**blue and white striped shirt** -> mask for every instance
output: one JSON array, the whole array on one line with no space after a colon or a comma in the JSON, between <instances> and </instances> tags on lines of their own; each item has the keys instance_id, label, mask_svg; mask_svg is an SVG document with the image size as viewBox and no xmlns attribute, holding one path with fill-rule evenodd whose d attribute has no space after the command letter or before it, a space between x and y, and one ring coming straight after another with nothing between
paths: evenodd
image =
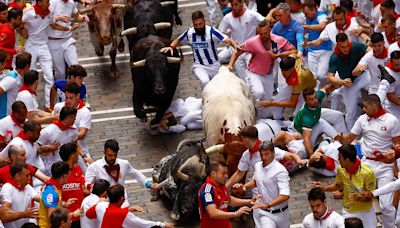
<instances>
[{"instance_id":1,"label":"blue and white striped shirt","mask_svg":"<svg viewBox=\"0 0 400 228\"><path fill-rule=\"evenodd\" d=\"M217 29L206 25L206 31L204 35L196 35L194 27L190 28L180 35L178 38L181 44L188 42L193 50L193 54L194 62L203 65L211 65L218 62L217 44L223 41L228 37Z\"/></svg>"}]
</instances>

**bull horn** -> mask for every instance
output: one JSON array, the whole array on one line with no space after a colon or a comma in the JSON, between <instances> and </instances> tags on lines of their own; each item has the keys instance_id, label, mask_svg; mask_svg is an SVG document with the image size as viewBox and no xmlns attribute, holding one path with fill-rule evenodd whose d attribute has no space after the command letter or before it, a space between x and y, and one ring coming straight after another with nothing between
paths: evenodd
<instances>
[{"instance_id":1,"label":"bull horn","mask_svg":"<svg viewBox=\"0 0 400 228\"><path fill-rule=\"evenodd\" d=\"M112 4L112 8L124 8L127 6L124 4L114 4L116 3Z\"/></svg>"},{"instance_id":2,"label":"bull horn","mask_svg":"<svg viewBox=\"0 0 400 228\"><path fill-rule=\"evenodd\" d=\"M183 181L187 181L189 178L189 176L188 175L183 173L179 170L177 170L176 173L177 178Z\"/></svg>"},{"instance_id":3,"label":"bull horn","mask_svg":"<svg viewBox=\"0 0 400 228\"><path fill-rule=\"evenodd\" d=\"M92 8L90 7L85 7L87 8L80 9L79 12L81 14L85 14L92 11Z\"/></svg>"},{"instance_id":4,"label":"bull horn","mask_svg":"<svg viewBox=\"0 0 400 228\"><path fill-rule=\"evenodd\" d=\"M215 152L222 153L224 149L224 144L217 144L219 145L215 145L210 147L205 150L206 153L208 154L217 153Z\"/></svg>"},{"instance_id":5,"label":"bull horn","mask_svg":"<svg viewBox=\"0 0 400 228\"><path fill-rule=\"evenodd\" d=\"M134 68L146 66L145 65L146 60L138 60L140 61L132 62L130 64L131 68Z\"/></svg>"},{"instance_id":6,"label":"bull horn","mask_svg":"<svg viewBox=\"0 0 400 228\"><path fill-rule=\"evenodd\" d=\"M158 30L169 28L173 27L172 26L171 23L167 22L158 22L160 23L155 23L154 26L155 29Z\"/></svg>"},{"instance_id":7,"label":"bull horn","mask_svg":"<svg viewBox=\"0 0 400 228\"><path fill-rule=\"evenodd\" d=\"M132 28L127 29L121 32L121 36L133 35L137 33L137 29L136 27L132 27Z\"/></svg>"},{"instance_id":8,"label":"bull horn","mask_svg":"<svg viewBox=\"0 0 400 228\"><path fill-rule=\"evenodd\" d=\"M162 7L163 7L175 4L175 1L165 1L160 3Z\"/></svg>"},{"instance_id":9,"label":"bull horn","mask_svg":"<svg viewBox=\"0 0 400 228\"><path fill-rule=\"evenodd\" d=\"M181 59L176 57L167 57L168 64L169 63L180 63L181 61Z\"/></svg>"}]
</instances>

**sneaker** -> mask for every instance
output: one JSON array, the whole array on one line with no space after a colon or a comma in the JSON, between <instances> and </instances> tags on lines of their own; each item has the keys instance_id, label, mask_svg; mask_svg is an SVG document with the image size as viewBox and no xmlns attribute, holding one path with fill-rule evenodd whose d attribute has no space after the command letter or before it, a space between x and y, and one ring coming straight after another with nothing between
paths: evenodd
<instances>
[{"instance_id":1,"label":"sneaker","mask_svg":"<svg viewBox=\"0 0 400 228\"><path fill-rule=\"evenodd\" d=\"M385 66L379 65L378 64L379 71L380 69L381 77L380 79L382 80L386 80L391 84L396 81L393 77L393 76L390 75L384 67Z\"/></svg>"}]
</instances>

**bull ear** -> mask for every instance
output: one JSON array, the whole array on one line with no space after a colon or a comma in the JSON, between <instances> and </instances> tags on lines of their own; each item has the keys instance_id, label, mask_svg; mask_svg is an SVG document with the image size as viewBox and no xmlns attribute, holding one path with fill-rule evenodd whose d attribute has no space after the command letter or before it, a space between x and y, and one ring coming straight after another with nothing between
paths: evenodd
<instances>
[{"instance_id":1,"label":"bull ear","mask_svg":"<svg viewBox=\"0 0 400 228\"><path fill-rule=\"evenodd\" d=\"M137 33L137 28L135 27L133 27L122 31L120 35L122 36L133 35Z\"/></svg>"},{"instance_id":2,"label":"bull ear","mask_svg":"<svg viewBox=\"0 0 400 228\"><path fill-rule=\"evenodd\" d=\"M79 12L81 14L86 14L92 12L92 8L90 7L85 7L87 8L80 9Z\"/></svg>"},{"instance_id":3,"label":"bull ear","mask_svg":"<svg viewBox=\"0 0 400 228\"><path fill-rule=\"evenodd\" d=\"M163 7L175 4L175 1L165 1L160 3L162 7Z\"/></svg>"},{"instance_id":4,"label":"bull ear","mask_svg":"<svg viewBox=\"0 0 400 228\"><path fill-rule=\"evenodd\" d=\"M145 66L145 64L146 60L141 60L134 62L130 62L131 69L132 68L136 68Z\"/></svg>"},{"instance_id":5,"label":"bull ear","mask_svg":"<svg viewBox=\"0 0 400 228\"><path fill-rule=\"evenodd\" d=\"M173 27L172 26L171 23L167 22L158 22L160 23L155 23L154 26L155 29L158 30L169 28Z\"/></svg>"},{"instance_id":6,"label":"bull ear","mask_svg":"<svg viewBox=\"0 0 400 228\"><path fill-rule=\"evenodd\" d=\"M219 145L215 145L210 147L205 150L205 152L209 155L215 153L222 153L224 149L224 144L217 144Z\"/></svg>"}]
</instances>

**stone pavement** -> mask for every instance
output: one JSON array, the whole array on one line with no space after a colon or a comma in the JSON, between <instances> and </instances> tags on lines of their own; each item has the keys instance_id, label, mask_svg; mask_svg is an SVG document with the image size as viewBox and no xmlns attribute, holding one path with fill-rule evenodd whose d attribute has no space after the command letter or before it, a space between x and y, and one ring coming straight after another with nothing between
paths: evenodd
<instances>
[{"instance_id":1,"label":"stone pavement","mask_svg":"<svg viewBox=\"0 0 400 228\"><path fill-rule=\"evenodd\" d=\"M82 25L74 34L77 41L77 46L80 62L88 71L86 82L92 114L92 128L87 140L93 159L101 158L104 143L107 139L114 138L120 143L120 148L119 158L128 159L134 167L141 170L145 169L145 175L150 178L151 174L148 169L152 168L163 156L173 152L179 141L185 138L203 138L205 134L201 131L188 131L181 134L169 134L151 135L147 125L142 123L133 116L131 99L133 87L128 63L129 59L128 48L125 49L125 53L119 53L117 60L117 65L121 76L117 79L109 78L109 60L107 56L100 59L96 56L89 40L89 35L86 25ZM300 223L305 215L310 212L306 194L309 182L317 180L330 182L334 179L314 175L309 170L301 170L290 178L291 194L289 202L292 224ZM139 205L145 208L147 212L138 215L143 218L162 221L169 219L169 213L162 201L150 202L150 192L136 183L127 184L129 203ZM185 98L189 96L200 97L201 93L200 85L191 71L192 59L191 55L186 55L181 67L179 84L175 96L177 98ZM202 10L207 15L206 6L204 0L180 0L180 14L184 23L183 26L174 27L173 39L191 25L191 12L195 10ZM341 201L333 200L328 193L329 204L340 213ZM192 224L185 224L182 226L191 227L196 226L198 222L194 219ZM39 89L39 97L43 96L43 79ZM191 51L186 48L184 52Z\"/></svg>"}]
</instances>

